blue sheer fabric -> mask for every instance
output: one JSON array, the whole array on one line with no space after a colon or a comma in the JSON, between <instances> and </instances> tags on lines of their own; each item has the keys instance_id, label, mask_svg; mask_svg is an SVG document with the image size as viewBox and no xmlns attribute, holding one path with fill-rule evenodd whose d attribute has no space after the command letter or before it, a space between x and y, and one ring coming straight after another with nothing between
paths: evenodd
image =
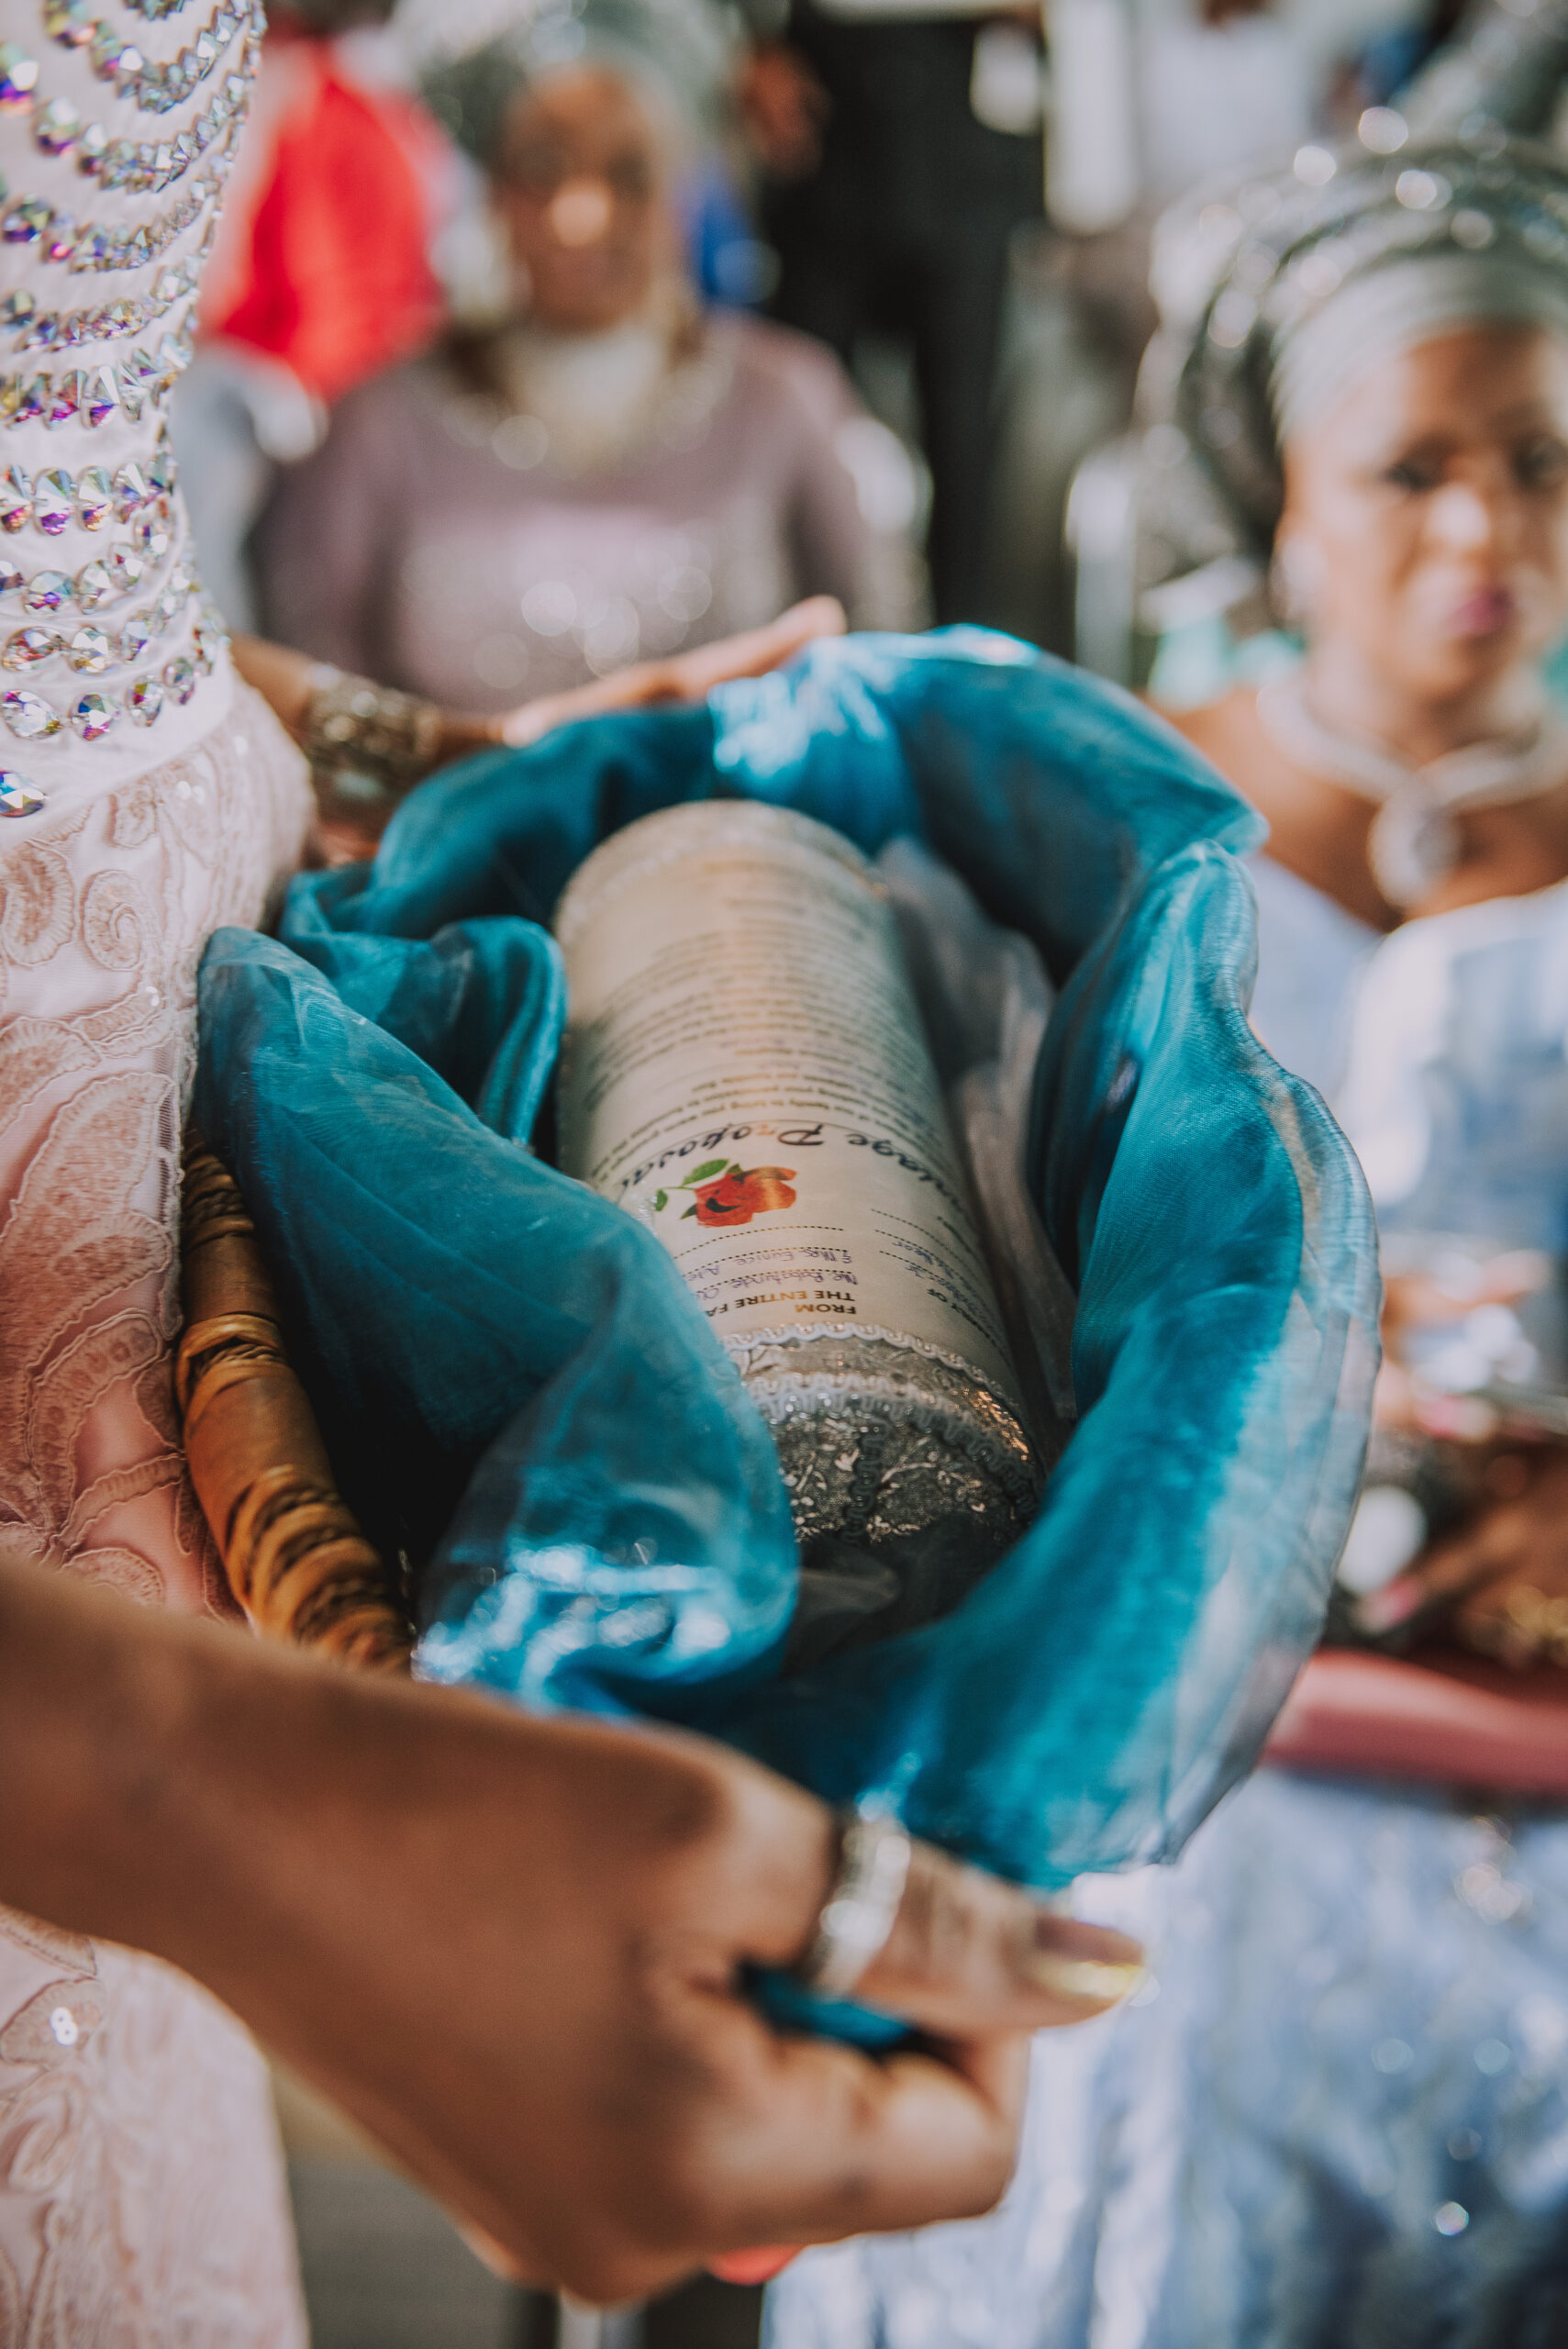
<instances>
[{"instance_id":1,"label":"blue sheer fabric","mask_svg":"<svg viewBox=\"0 0 1568 2349\"><path fill-rule=\"evenodd\" d=\"M915 1830L1040 1885L1173 1851L1251 1757L1316 1633L1358 1479L1375 1355L1375 1244L1360 1171L1317 1094L1276 1067L1247 1027L1256 920L1240 856L1258 843L1261 822L1168 729L1115 690L1006 639L970 630L819 644L784 674L722 688L703 709L617 714L459 765L413 795L370 866L296 881L279 941L220 931L203 963L196 1117L242 1184L278 1279L289 1333L347 1496L375 1540L414 1561L421 1594L424 1671L543 1702L676 1719L726 1737L831 1798L889 1793ZM1062 991L1036 1079L1029 1186L1079 1299L1072 1367L1081 1419L1027 1536L947 1619L785 1678L779 1668L797 1571L788 1512L769 1440L733 1369L654 1238L548 1164L548 1085L562 1021L562 979L545 925L567 877L599 839L656 807L695 797L761 796L832 823L870 853L910 833L955 867L993 918L1034 940Z\"/></svg>"}]
</instances>

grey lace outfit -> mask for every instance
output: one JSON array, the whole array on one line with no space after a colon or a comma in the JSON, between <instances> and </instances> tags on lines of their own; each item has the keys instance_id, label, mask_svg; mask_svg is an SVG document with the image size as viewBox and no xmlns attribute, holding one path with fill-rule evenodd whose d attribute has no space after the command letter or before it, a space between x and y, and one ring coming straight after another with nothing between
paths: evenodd
<instances>
[{"instance_id":1,"label":"grey lace outfit","mask_svg":"<svg viewBox=\"0 0 1568 2349\"><path fill-rule=\"evenodd\" d=\"M257 540L267 630L333 664L465 708L487 712L580 685L636 660L687 649L771 619L800 596L838 595L855 627L900 628L917 617L918 579L904 527L902 451L862 410L833 358L800 336L737 316L707 319L691 359L672 367L648 407L639 437L616 462L577 471L556 460L541 421L440 354L385 374L342 402L323 449L284 477Z\"/></svg>"}]
</instances>

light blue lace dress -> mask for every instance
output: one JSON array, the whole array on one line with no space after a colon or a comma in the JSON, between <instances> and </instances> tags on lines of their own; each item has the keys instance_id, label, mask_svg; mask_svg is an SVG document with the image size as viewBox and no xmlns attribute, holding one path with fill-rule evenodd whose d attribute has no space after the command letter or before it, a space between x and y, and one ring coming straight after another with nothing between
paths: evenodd
<instances>
[{"instance_id":1,"label":"light blue lace dress","mask_svg":"<svg viewBox=\"0 0 1568 2349\"><path fill-rule=\"evenodd\" d=\"M1568 2341L1568 1818L1527 1804L1484 1815L1461 1797L1262 1770L1223 1803L1173 1867L1080 1883L1078 1908L1143 1936L1152 1977L1132 2006L1093 2025L1040 2036L1020 2169L1001 2210L987 2221L837 2246L800 2259L770 2293L766 2349L1553 2349ZM1257 864L1262 949L1253 1019L1272 1051L1337 1099L1367 1165L1384 1230L1458 1230L1562 1252L1568 1187L1568 885L1410 925L1388 942L1266 860Z\"/></svg>"}]
</instances>

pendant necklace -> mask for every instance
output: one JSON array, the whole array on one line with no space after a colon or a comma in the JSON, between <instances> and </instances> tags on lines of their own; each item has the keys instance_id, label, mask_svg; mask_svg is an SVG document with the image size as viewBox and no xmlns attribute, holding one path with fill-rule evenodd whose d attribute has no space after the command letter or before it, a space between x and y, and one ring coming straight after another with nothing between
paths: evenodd
<instances>
[{"instance_id":1,"label":"pendant necklace","mask_svg":"<svg viewBox=\"0 0 1568 2349\"><path fill-rule=\"evenodd\" d=\"M1314 714L1307 699L1304 672L1298 669L1262 687L1257 697L1258 717L1276 748L1306 769L1326 776L1380 807L1368 840L1368 863L1374 880L1387 902L1403 908L1418 903L1457 865L1462 843L1457 817L1472 807L1509 805L1542 796L1568 780L1568 719L1551 707L1518 735L1466 745L1419 766L1405 762L1385 748L1340 733Z\"/></svg>"}]
</instances>

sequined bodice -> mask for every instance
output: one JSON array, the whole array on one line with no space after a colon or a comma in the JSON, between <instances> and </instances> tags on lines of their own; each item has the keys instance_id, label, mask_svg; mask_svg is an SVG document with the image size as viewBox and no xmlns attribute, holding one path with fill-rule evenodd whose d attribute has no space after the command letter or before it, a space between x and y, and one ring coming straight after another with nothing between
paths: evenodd
<instances>
[{"instance_id":1,"label":"sequined bodice","mask_svg":"<svg viewBox=\"0 0 1568 2349\"><path fill-rule=\"evenodd\" d=\"M162 410L189 356L195 293L244 114L261 24L248 0L140 0L137 10L81 0L12 0L0 49L0 715L10 739L0 811L17 818L81 771L76 746L100 746L121 773L183 749L210 726L221 696L201 690L213 673L221 623L202 612Z\"/></svg>"}]
</instances>

